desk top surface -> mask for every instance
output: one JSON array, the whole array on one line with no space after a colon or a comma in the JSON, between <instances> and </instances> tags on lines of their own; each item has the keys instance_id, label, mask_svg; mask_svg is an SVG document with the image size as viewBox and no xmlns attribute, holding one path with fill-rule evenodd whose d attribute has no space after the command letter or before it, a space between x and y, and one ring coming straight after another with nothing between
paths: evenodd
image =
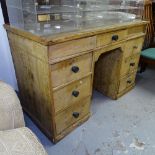
<instances>
[{"instance_id":1,"label":"desk top surface","mask_svg":"<svg viewBox=\"0 0 155 155\"><path fill-rule=\"evenodd\" d=\"M131 22L127 23L119 24L114 25L105 27L100 27L92 28L85 30L71 32L58 34L56 35L52 35L40 36L14 27L6 24L4 26L7 31L10 32L14 33L20 36L22 36L26 38L34 41L44 45L52 45L60 43L67 41L73 40L81 38L89 37L103 33L115 31L122 29L126 29L127 28L139 26L148 24L148 21L137 21L135 22Z\"/></svg>"}]
</instances>

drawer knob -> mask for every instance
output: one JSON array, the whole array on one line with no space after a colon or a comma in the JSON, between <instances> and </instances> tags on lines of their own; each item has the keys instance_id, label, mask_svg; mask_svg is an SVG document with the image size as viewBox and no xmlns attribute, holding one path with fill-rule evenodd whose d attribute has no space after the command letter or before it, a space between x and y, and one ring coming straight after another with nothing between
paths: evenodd
<instances>
[{"instance_id":1,"label":"drawer knob","mask_svg":"<svg viewBox=\"0 0 155 155\"><path fill-rule=\"evenodd\" d=\"M77 112L73 112L73 114L72 114L74 118L78 118L80 114Z\"/></svg>"},{"instance_id":2,"label":"drawer knob","mask_svg":"<svg viewBox=\"0 0 155 155\"><path fill-rule=\"evenodd\" d=\"M132 80L128 80L127 83L130 84L132 83Z\"/></svg>"},{"instance_id":3,"label":"drawer knob","mask_svg":"<svg viewBox=\"0 0 155 155\"><path fill-rule=\"evenodd\" d=\"M80 91L73 91L72 94L74 97L78 97L80 93L78 92Z\"/></svg>"},{"instance_id":4,"label":"drawer knob","mask_svg":"<svg viewBox=\"0 0 155 155\"><path fill-rule=\"evenodd\" d=\"M138 46L134 45L136 46L133 46L134 49L138 49Z\"/></svg>"},{"instance_id":5,"label":"drawer knob","mask_svg":"<svg viewBox=\"0 0 155 155\"><path fill-rule=\"evenodd\" d=\"M71 68L72 72L77 73L79 72L79 67L78 66L74 66Z\"/></svg>"},{"instance_id":6,"label":"drawer knob","mask_svg":"<svg viewBox=\"0 0 155 155\"><path fill-rule=\"evenodd\" d=\"M112 41L117 41L119 38L119 36L117 35L113 35L112 37Z\"/></svg>"},{"instance_id":7,"label":"drawer knob","mask_svg":"<svg viewBox=\"0 0 155 155\"><path fill-rule=\"evenodd\" d=\"M135 63L130 63L130 66L133 66L131 67L135 66Z\"/></svg>"}]
</instances>

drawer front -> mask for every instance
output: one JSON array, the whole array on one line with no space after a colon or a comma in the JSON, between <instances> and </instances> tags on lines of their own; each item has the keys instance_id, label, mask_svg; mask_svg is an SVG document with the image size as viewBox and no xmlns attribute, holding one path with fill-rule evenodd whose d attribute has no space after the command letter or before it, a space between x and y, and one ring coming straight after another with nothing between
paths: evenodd
<instances>
[{"instance_id":1,"label":"drawer front","mask_svg":"<svg viewBox=\"0 0 155 155\"><path fill-rule=\"evenodd\" d=\"M133 27L128 29L128 33L129 37L131 35L136 35L140 33L145 33L145 30L144 25L140 25L142 26Z\"/></svg>"},{"instance_id":2,"label":"drawer front","mask_svg":"<svg viewBox=\"0 0 155 155\"><path fill-rule=\"evenodd\" d=\"M125 50L123 54L124 54L124 58L127 58L135 54L141 53L141 51L144 39L142 36L141 38L137 38L132 40L129 40L125 45Z\"/></svg>"},{"instance_id":3,"label":"drawer front","mask_svg":"<svg viewBox=\"0 0 155 155\"><path fill-rule=\"evenodd\" d=\"M81 101L81 102L75 105L68 109L67 109L60 113L55 117L56 127L57 134L59 134L66 129L84 117L88 114L89 114L90 108L90 97L87 98L82 100Z\"/></svg>"},{"instance_id":4,"label":"drawer front","mask_svg":"<svg viewBox=\"0 0 155 155\"><path fill-rule=\"evenodd\" d=\"M134 43L133 50L133 54L132 52L133 56L135 54L141 53L142 48L144 40L144 38L142 37L137 39L136 39Z\"/></svg>"},{"instance_id":5,"label":"drawer front","mask_svg":"<svg viewBox=\"0 0 155 155\"><path fill-rule=\"evenodd\" d=\"M121 80L120 79L119 86L119 93L120 93L126 89L127 88L131 86L135 83L136 73L135 73L131 75L126 77Z\"/></svg>"},{"instance_id":6,"label":"drawer front","mask_svg":"<svg viewBox=\"0 0 155 155\"><path fill-rule=\"evenodd\" d=\"M136 71L138 67L139 60L140 56L138 53L137 55L131 58L131 57L124 59L121 65L121 72L120 70L121 74L120 72L121 77L126 76L124 75L130 74Z\"/></svg>"},{"instance_id":7,"label":"drawer front","mask_svg":"<svg viewBox=\"0 0 155 155\"><path fill-rule=\"evenodd\" d=\"M66 83L71 82L71 81L79 79L85 76L89 73L91 72L92 68L92 53L90 53L78 57L63 61L59 63L52 65L51 66L51 70L52 86L55 87L59 86Z\"/></svg>"},{"instance_id":8,"label":"drawer front","mask_svg":"<svg viewBox=\"0 0 155 155\"><path fill-rule=\"evenodd\" d=\"M83 52L84 52L94 49L96 45L96 37L91 37L87 38L76 40L66 42L59 44L54 45L49 47L49 58L50 60L48 61L52 62L52 60L57 59L63 59L61 58L76 54Z\"/></svg>"},{"instance_id":9,"label":"drawer front","mask_svg":"<svg viewBox=\"0 0 155 155\"><path fill-rule=\"evenodd\" d=\"M122 60L121 68L120 73L120 77L123 77L129 73L130 66L130 62L131 58L129 57L130 58L126 58Z\"/></svg>"},{"instance_id":10,"label":"drawer front","mask_svg":"<svg viewBox=\"0 0 155 155\"><path fill-rule=\"evenodd\" d=\"M90 76L88 77L87 77L78 81L74 82L71 84L61 89L59 89L55 91L54 92L54 99L55 111L56 113L63 109L68 107L78 102L84 98L85 98L91 95L91 90L92 92L91 87L92 83L91 76Z\"/></svg>"},{"instance_id":11,"label":"drawer front","mask_svg":"<svg viewBox=\"0 0 155 155\"><path fill-rule=\"evenodd\" d=\"M114 31L116 32L102 34L97 36L97 47L103 46L108 44L112 43L125 39L127 35L127 31L126 30L122 30L120 31Z\"/></svg>"},{"instance_id":12,"label":"drawer front","mask_svg":"<svg viewBox=\"0 0 155 155\"><path fill-rule=\"evenodd\" d=\"M136 71L137 71L140 57L139 53L138 55L134 56L130 61L130 65L128 66L130 66L129 70L129 74L131 74Z\"/></svg>"}]
</instances>

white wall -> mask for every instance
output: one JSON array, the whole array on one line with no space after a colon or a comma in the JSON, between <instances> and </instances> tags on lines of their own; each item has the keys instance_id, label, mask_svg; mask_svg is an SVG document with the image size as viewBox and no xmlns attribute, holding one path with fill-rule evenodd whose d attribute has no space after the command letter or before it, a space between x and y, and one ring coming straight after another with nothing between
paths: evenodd
<instances>
[{"instance_id":1,"label":"white wall","mask_svg":"<svg viewBox=\"0 0 155 155\"><path fill-rule=\"evenodd\" d=\"M13 88L17 90L17 83L15 75L14 66L13 67L12 57L10 51L10 49L7 36L5 29L3 28L4 20L3 18L1 6L0 7L0 80L4 81L9 84L12 85Z\"/></svg>"}]
</instances>

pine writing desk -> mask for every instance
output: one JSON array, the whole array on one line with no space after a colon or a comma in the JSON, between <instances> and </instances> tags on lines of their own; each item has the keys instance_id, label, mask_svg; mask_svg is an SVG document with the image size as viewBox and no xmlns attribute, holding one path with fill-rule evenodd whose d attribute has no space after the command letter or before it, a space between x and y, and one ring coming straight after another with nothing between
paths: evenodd
<instances>
[{"instance_id":1,"label":"pine writing desk","mask_svg":"<svg viewBox=\"0 0 155 155\"><path fill-rule=\"evenodd\" d=\"M109 27L103 27L89 29L81 31L52 36L39 36L12 27L8 25L5 25L8 35L12 52L20 94L21 102L24 109L42 130L53 142L57 142L79 125L88 119L90 115L90 109L92 93L92 89L93 87L107 96L111 97L112 99L116 99L123 95L133 88L135 84L135 80L140 54L144 39L147 22L138 21L140 22L135 22L116 25Z\"/></svg>"}]
</instances>

